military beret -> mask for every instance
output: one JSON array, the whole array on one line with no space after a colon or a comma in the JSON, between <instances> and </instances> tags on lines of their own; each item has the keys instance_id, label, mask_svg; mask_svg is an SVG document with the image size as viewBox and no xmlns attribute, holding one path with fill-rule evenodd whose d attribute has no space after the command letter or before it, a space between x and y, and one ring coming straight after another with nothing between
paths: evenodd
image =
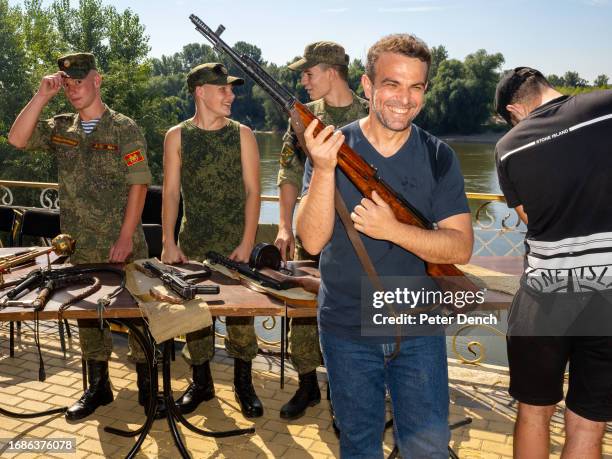
<instances>
[{"instance_id":1,"label":"military beret","mask_svg":"<svg viewBox=\"0 0 612 459\"><path fill-rule=\"evenodd\" d=\"M319 64L340 65L348 66L349 62L349 56L345 53L345 49L340 45L334 42L328 41L321 41L306 45L304 52L304 56L288 66L292 70L301 71Z\"/></svg>"},{"instance_id":2,"label":"military beret","mask_svg":"<svg viewBox=\"0 0 612 459\"><path fill-rule=\"evenodd\" d=\"M187 77L187 82L190 92L194 91L196 87L206 84L221 85L225 85L229 84L234 85L240 85L244 84L244 79L233 76L230 76L225 66L220 63L205 63L197 66L190 70Z\"/></svg>"},{"instance_id":3,"label":"military beret","mask_svg":"<svg viewBox=\"0 0 612 459\"><path fill-rule=\"evenodd\" d=\"M59 69L67 74L70 78L79 79L85 78L91 70L95 70L97 69L94 55L90 53L72 53L60 57L57 61Z\"/></svg>"}]
</instances>

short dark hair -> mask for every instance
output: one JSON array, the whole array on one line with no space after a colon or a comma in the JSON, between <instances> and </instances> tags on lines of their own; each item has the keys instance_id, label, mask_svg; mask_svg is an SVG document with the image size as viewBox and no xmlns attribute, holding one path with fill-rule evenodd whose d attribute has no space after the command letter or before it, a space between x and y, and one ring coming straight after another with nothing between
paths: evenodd
<instances>
[{"instance_id":1,"label":"short dark hair","mask_svg":"<svg viewBox=\"0 0 612 459\"><path fill-rule=\"evenodd\" d=\"M540 74L534 74L536 75L529 76L515 92L512 97L510 103L511 104L529 101L539 94L543 88L552 87L552 86L544 76Z\"/></svg>"},{"instance_id":2,"label":"short dark hair","mask_svg":"<svg viewBox=\"0 0 612 459\"><path fill-rule=\"evenodd\" d=\"M320 63L322 64L319 64L323 70L326 70L330 68L334 69L339 74L340 78L347 82L348 82L348 66L346 65L332 64Z\"/></svg>"},{"instance_id":3,"label":"short dark hair","mask_svg":"<svg viewBox=\"0 0 612 459\"><path fill-rule=\"evenodd\" d=\"M431 63L431 54L425 42L413 35L409 34L391 34L382 38L372 45L368 51L366 67L366 74L373 83L375 76L375 67L378 60L381 55L386 52L400 54L409 57L418 59L427 64L427 76Z\"/></svg>"},{"instance_id":4,"label":"short dark hair","mask_svg":"<svg viewBox=\"0 0 612 459\"><path fill-rule=\"evenodd\" d=\"M508 124L512 124L511 116L506 107L513 104L529 102L539 95L544 88L548 88L552 86L540 71L529 67L518 67L503 74L497 86L495 96L495 110Z\"/></svg>"}]
</instances>

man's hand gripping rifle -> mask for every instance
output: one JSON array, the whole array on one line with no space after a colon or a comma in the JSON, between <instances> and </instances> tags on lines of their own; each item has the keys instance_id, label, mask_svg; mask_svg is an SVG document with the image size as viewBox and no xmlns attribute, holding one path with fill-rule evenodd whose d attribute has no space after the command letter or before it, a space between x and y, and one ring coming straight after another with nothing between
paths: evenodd
<instances>
[{"instance_id":1,"label":"man's hand gripping rifle","mask_svg":"<svg viewBox=\"0 0 612 459\"><path fill-rule=\"evenodd\" d=\"M206 25L200 18L193 14L189 16L198 32L205 36L219 52L223 52L247 75L267 93L290 116L293 129L303 145L303 134L305 129L314 119L318 119L306 106L298 101L287 89L282 86L254 60L245 54L239 55L219 37L225 29L221 24L216 32ZM364 196L371 199L373 190L392 208L394 214L398 221L425 229L434 229L433 223L428 221L418 210L379 177L376 169L366 162L363 158L344 143L338 153L338 166ZM439 264L427 262L427 271L430 276L444 278L436 280L442 288L449 290L477 291L479 289L457 267L451 264ZM319 119L314 132L315 136L326 127Z\"/></svg>"}]
</instances>

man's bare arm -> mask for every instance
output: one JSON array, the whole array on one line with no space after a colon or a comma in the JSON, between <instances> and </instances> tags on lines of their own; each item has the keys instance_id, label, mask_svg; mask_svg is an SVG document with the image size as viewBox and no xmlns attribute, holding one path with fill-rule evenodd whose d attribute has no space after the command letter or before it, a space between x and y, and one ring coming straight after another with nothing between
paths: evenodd
<instances>
[{"instance_id":1,"label":"man's bare arm","mask_svg":"<svg viewBox=\"0 0 612 459\"><path fill-rule=\"evenodd\" d=\"M137 184L131 185L128 194L128 198L122 225L118 239L111 248L109 254L109 262L124 262L133 251L133 236L139 223L140 223L145 200L147 192L147 184Z\"/></svg>"},{"instance_id":2,"label":"man's bare arm","mask_svg":"<svg viewBox=\"0 0 612 459\"><path fill-rule=\"evenodd\" d=\"M63 81L64 73L60 71L54 74L43 77L37 92L20 113L15 120L8 135L8 140L10 144L17 148L25 148L33 133L42 111L47 104L59 91L63 86Z\"/></svg>"},{"instance_id":3,"label":"man's bare arm","mask_svg":"<svg viewBox=\"0 0 612 459\"><path fill-rule=\"evenodd\" d=\"M180 201L181 163L180 149L181 147L181 130L180 126L175 126L167 132L164 143L164 150L163 167L164 173L162 199L162 241L163 245L162 254L162 262L167 263L180 263L188 261L187 257L183 254L177 246L175 240L175 227L178 215L178 209Z\"/></svg>"},{"instance_id":4,"label":"man's bare arm","mask_svg":"<svg viewBox=\"0 0 612 459\"><path fill-rule=\"evenodd\" d=\"M293 215L298 196L298 189L293 183L284 183L280 186L279 205L280 214L279 223L279 229L275 244L281 252L282 258L286 262L288 251L288 258L292 260L295 247L295 239L293 233Z\"/></svg>"},{"instance_id":5,"label":"man's bare arm","mask_svg":"<svg viewBox=\"0 0 612 459\"><path fill-rule=\"evenodd\" d=\"M524 210L523 205L520 205L514 208L518 216L522 222L526 225L528 224L528 216Z\"/></svg>"},{"instance_id":6,"label":"man's bare arm","mask_svg":"<svg viewBox=\"0 0 612 459\"><path fill-rule=\"evenodd\" d=\"M261 198L260 197L259 160L259 152L256 140L254 135L250 128L240 125L241 151L241 156L242 174L246 197L245 210L245 225L242 240L239 246L230 254L230 258L242 262L247 262L249 258L254 245L259 219Z\"/></svg>"},{"instance_id":7,"label":"man's bare arm","mask_svg":"<svg viewBox=\"0 0 612 459\"><path fill-rule=\"evenodd\" d=\"M319 253L331 238L333 232L334 216L335 169L337 162L337 153L344 141L344 136L339 130L332 134L334 127L328 126L320 132L317 137L313 137L314 129L318 120L314 120L304 132L304 136L307 148L310 153L313 169L308 194L303 197L298 208L296 227L304 248L307 252L314 255Z\"/></svg>"}]
</instances>

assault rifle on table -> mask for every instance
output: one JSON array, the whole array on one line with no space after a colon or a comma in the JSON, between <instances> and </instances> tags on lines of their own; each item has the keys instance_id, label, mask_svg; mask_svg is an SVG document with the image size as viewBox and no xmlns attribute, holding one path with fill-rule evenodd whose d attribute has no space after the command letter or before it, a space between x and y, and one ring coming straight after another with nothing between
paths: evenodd
<instances>
[{"instance_id":1,"label":"assault rifle on table","mask_svg":"<svg viewBox=\"0 0 612 459\"><path fill-rule=\"evenodd\" d=\"M260 272L256 269L249 266L249 264L234 261L214 251L210 251L206 253L206 258L214 263L221 265L231 270L239 273L256 281L264 287L272 288L278 290L286 290L296 286L295 283L285 280L277 280Z\"/></svg>"},{"instance_id":2,"label":"assault rifle on table","mask_svg":"<svg viewBox=\"0 0 612 459\"><path fill-rule=\"evenodd\" d=\"M123 288L124 271L116 268L99 266L101 267L68 267L44 269L40 268L29 272L26 276L4 284L4 287L15 286L2 295L0 302L0 306L12 306L14 301L24 292L36 289L42 289L39 295L39 301L31 305L42 309L47 301L51 292L58 289L73 284L85 283L93 278L90 274L104 272L109 272L121 278L122 282L118 289L110 294L108 299L111 299L119 293L119 289Z\"/></svg>"},{"instance_id":3,"label":"assault rifle on table","mask_svg":"<svg viewBox=\"0 0 612 459\"><path fill-rule=\"evenodd\" d=\"M185 300L193 300L197 294L219 294L220 290L218 285L195 285L189 282L190 279L205 279L211 276L211 272L207 268L200 271L189 273L183 273L170 267L162 268L148 261L143 263L143 267L157 277L169 288Z\"/></svg>"},{"instance_id":4,"label":"assault rifle on table","mask_svg":"<svg viewBox=\"0 0 612 459\"><path fill-rule=\"evenodd\" d=\"M55 271L48 271L36 270L25 279L16 287L8 291L0 302L0 307L9 307L13 306L30 307L37 311L42 311L49 300L54 291L73 285L80 284L97 284L96 280L93 276L82 273L73 273L69 274L63 273L59 274ZM36 298L30 301L21 301L14 299L23 291L35 289L33 288L41 288Z\"/></svg>"},{"instance_id":5,"label":"assault rifle on table","mask_svg":"<svg viewBox=\"0 0 612 459\"><path fill-rule=\"evenodd\" d=\"M198 17L192 14L190 18L196 29L210 41L217 50L224 53L247 75L257 84L279 105L287 112L291 119L292 127L299 138L303 138L303 133L305 129L314 119L318 119L306 106L298 101L287 89L282 86L259 65L255 60L244 54L240 55L219 37L226 28L221 24L215 32ZM338 166L364 196L370 199L374 190L389 205L398 221L425 229L434 229L433 223L428 221L418 210L379 177L375 168L369 164L344 142L338 153ZM462 271L452 264L440 264L427 262L427 273L433 277L445 277L437 282L443 287L452 290L466 290L475 291L479 289L465 275ZM317 135L326 126L319 120L314 134ZM447 279L453 276L457 279Z\"/></svg>"},{"instance_id":6,"label":"assault rifle on table","mask_svg":"<svg viewBox=\"0 0 612 459\"><path fill-rule=\"evenodd\" d=\"M47 303L55 291L73 285L84 284L88 287L78 294L73 296L58 307L58 327L61 350L66 357L66 347L63 312L73 304L86 298L101 289L101 282L93 273L109 272L121 278L121 284L110 293L97 299L97 310L102 328L103 311L106 305L110 304L111 299L117 296L124 287L124 272L119 269L108 267L69 267L60 268L36 269L19 279L5 283L4 287L15 286L0 296L0 308L11 307L21 307L32 308L35 313L35 340L38 350L40 363L39 370L39 381L45 381L45 372L40 347L38 321L38 313L44 309ZM26 291L31 291L39 288L38 296L33 300L18 300ZM68 337L72 336L67 328Z\"/></svg>"}]
</instances>

